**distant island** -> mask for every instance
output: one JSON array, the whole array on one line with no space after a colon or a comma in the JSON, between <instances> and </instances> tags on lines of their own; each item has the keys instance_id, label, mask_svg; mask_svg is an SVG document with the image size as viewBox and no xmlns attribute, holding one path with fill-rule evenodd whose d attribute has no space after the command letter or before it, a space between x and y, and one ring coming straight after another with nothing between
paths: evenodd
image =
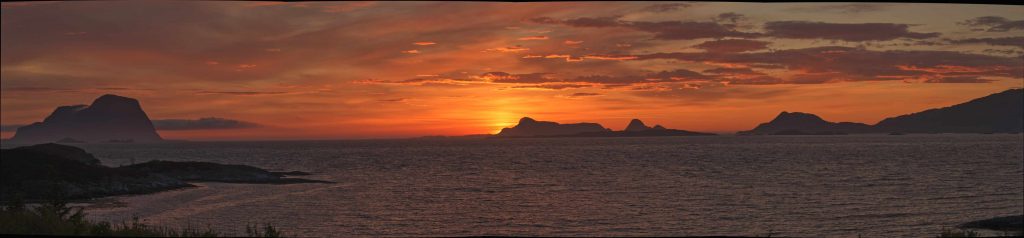
<instances>
[{"instance_id":1,"label":"distant island","mask_svg":"<svg viewBox=\"0 0 1024 238\"><path fill-rule=\"evenodd\" d=\"M157 142L162 141L151 120L142 109L138 100L131 98L108 94L95 99L91 105L60 106L41 122L37 122L18 128L15 134L8 142L21 143L42 143L59 141L63 143L107 142L118 143L145 142Z\"/></svg>"},{"instance_id":2,"label":"distant island","mask_svg":"<svg viewBox=\"0 0 1024 238\"><path fill-rule=\"evenodd\" d=\"M668 129L659 125L652 127L646 126L643 122L638 119L632 119L624 131L614 131L595 123L560 124L556 122L542 121L537 121L528 117L523 117L516 126L502 129L498 134L493 136L497 138L549 137L632 137L655 136L698 136L715 135L715 134L672 129Z\"/></svg>"},{"instance_id":3,"label":"distant island","mask_svg":"<svg viewBox=\"0 0 1024 238\"><path fill-rule=\"evenodd\" d=\"M769 122L761 124L751 130L738 132L737 135L825 135L879 133L889 133L895 135L909 133L1021 133L1024 126L1024 89L1011 89L948 107L927 110L900 116L887 118L874 125L850 122L829 122L813 114L798 112L782 112Z\"/></svg>"}]
</instances>

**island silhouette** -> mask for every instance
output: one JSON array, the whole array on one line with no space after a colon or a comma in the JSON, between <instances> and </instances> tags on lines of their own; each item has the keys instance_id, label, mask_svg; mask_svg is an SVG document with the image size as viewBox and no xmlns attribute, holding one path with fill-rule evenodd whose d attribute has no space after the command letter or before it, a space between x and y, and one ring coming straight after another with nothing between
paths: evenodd
<instances>
[{"instance_id":1,"label":"island silhouette","mask_svg":"<svg viewBox=\"0 0 1024 238\"><path fill-rule=\"evenodd\" d=\"M887 118L874 125L851 122L829 122L814 114L799 112L782 112L772 120L761 124L751 130L738 132L739 135L819 135L842 134L883 133L901 134L906 133L1021 133L1024 122L1024 89L1011 89L947 107L934 109L893 117Z\"/></svg>"},{"instance_id":2,"label":"island silhouette","mask_svg":"<svg viewBox=\"0 0 1024 238\"><path fill-rule=\"evenodd\" d=\"M157 142L162 141L151 120L143 110L138 100L131 98L110 94L106 94L96 99L89 105L59 106L42 121L18 128L15 134L9 141L19 143L35 143L59 141L72 143L91 142Z\"/></svg>"}]
</instances>

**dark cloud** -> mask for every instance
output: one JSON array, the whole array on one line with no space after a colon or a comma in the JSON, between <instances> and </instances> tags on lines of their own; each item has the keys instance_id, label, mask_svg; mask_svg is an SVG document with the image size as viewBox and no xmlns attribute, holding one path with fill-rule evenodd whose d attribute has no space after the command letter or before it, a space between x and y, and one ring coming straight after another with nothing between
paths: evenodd
<instances>
[{"instance_id":1,"label":"dark cloud","mask_svg":"<svg viewBox=\"0 0 1024 238\"><path fill-rule=\"evenodd\" d=\"M962 44L984 44L1002 46L1013 46L1021 48L1024 48L1024 37L1003 37L999 38L972 38L956 40L950 40L951 43Z\"/></svg>"},{"instance_id":2,"label":"dark cloud","mask_svg":"<svg viewBox=\"0 0 1024 238\"><path fill-rule=\"evenodd\" d=\"M570 95L567 96L573 98L578 97L584 97L599 96L604 94L596 93L590 93L584 92L580 92L578 93L574 93Z\"/></svg>"},{"instance_id":3,"label":"dark cloud","mask_svg":"<svg viewBox=\"0 0 1024 238\"><path fill-rule=\"evenodd\" d=\"M904 24L882 23L832 23L800 21L775 21L765 23L764 27L767 35L779 38L808 39L817 39L851 41L880 41L897 39L901 38L918 39L939 37L940 33L924 33L912 32L907 29L911 25Z\"/></svg>"},{"instance_id":4,"label":"dark cloud","mask_svg":"<svg viewBox=\"0 0 1024 238\"><path fill-rule=\"evenodd\" d=\"M206 117L193 120L194 119L166 119L154 120L152 121L157 130L206 130L229 129L236 129L255 128L262 127L262 125L249 122L213 117Z\"/></svg>"},{"instance_id":5,"label":"dark cloud","mask_svg":"<svg viewBox=\"0 0 1024 238\"><path fill-rule=\"evenodd\" d=\"M972 76L966 76L964 77L948 77L936 78L930 79L925 81L925 83L989 83L995 81L988 79L984 79Z\"/></svg>"},{"instance_id":6,"label":"dark cloud","mask_svg":"<svg viewBox=\"0 0 1024 238\"><path fill-rule=\"evenodd\" d=\"M766 49L770 42L753 40L739 39L727 39L723 40L707 41L693 47L713 53L731 53L751 51Z\"/></svg>"},{"instance_id":7,"label":"dark cloud","mask_svg":"<svg viewBox=\"0 0 1024 238\"><path fill-rule=\"evenodd\" d=\"M715 21L720 22L726 23L735 24L747 18L744 15L732 12L728 12L726 13L722 13L715 17Z\"/></svg>"},{"instance_id":8,"label":"dark cloud","mask_svg":"<svg viewBox=\"0 0 1024 238\"><path fill-rule=\"evenodd\" d=\"M562 24L574 27L623 27L655 34L655 39L676 40L684 40L706 38L739 37L752 37L761 36L757 33L741 32L732 29L732 27L715 22L679 21L649 22L644 22L640 21L636 22L622 21L617 16L607 17L591 18L587 17L564 20L559 20L545 17L529 19L533 22L545 24Z\"/></svg>"},{"instance_id":9,"label":"dark cloud","mask_svg":"<svg viewBox=\"0 0 1024 238\"><path fill-rule=\"evenodd\" d=\"M983 17L979 17L961 22L959 24L971 27L977 31L1000 32L1005 32L1011 30L1024 30L1024 20L1010 20L1003 17L995 16L985 16Z\"/></svg>"},{"instance_id":10,"label":"dark cloud","mask_svg":"<svg viewBox=\"0 0 1024 238\"><path fill-rule=\"evenodd\" d=\"M687 8L692 6L692 4L686 3L670 3L668 4L657 4L648 6L642 9L641 11L652 12L666 12L675 11L681 9Z\"/></svg>"},{"instance_id":11,"label":"dark cloud","mask_svg":"<svg viewBox=\"0 0 1024 238\"><path fill-rule=\"evenodd\" d=\"M723 75L735 75L739 74L746 75L763 75L765 73L757 72L750 68L713 68L715 69L710 69L702 71L704 73Z\"/></svg>"},{"instance_id":12,"label":"dark cloud","mask_svg":"<svg viewBox=\"0 0 1024 238\"><path fill-rule=\"evenodd\" d=\"M889 6L883 4L859 3L851 3L849 4L832 5L828 5L805 7L800 7L789 9L793 11L808 12L826 12L849 13L854 14L866 12L870 12L883 10Z\"/></svg>"},{"instance_id":13,"label":"dark cloud","mask_svg":"<svg viewBox=\"0 0 1024 238\"><path fill-rule=\"evenodd\" d=\"M710 80L710 77L694 71L683 69L679 69L671 71L663 71L641 75L624 75L620 76L596 75L582 76L565 80L569 82L592 83L596 84L613 85L626 85L646 83L684 82L689 81Z\"/></svg>"},{"instance_id":14,"label":"dark cloud","mask_svg":"<svg viewBox=\"0 0 1024 238\"><path fill-rule=\"evenodd\" d=\"M756 37L761 35L757 33L741 32L734 30L730 27L714 22L697 22L668 21L664 22L634 22L627 24L630 28L655 34L655 38L669 40L685 40L705 38L740 37Z\"/></svg>"},{"instance_id":15,"label":"dark cloud","mask_svg":"<svg viewBox=\"0 0 1024 238\"><path fill-rule=\"evenodd\" d=\"M802 73L786 79L786 82L797 83L817 83L851 81L897 80L914 80L953 76L1024 77L1024 69L1019 58L964 53L949 51L905 51L899 50L877 51L851 47L829 46L811 48L782 50L767 52L724 54L690 53L658 53L638 56L638 60L659 59L671 59L696 62L738 64L752 67L764 65L775 66Z\"/></svg>"}]
</instances>

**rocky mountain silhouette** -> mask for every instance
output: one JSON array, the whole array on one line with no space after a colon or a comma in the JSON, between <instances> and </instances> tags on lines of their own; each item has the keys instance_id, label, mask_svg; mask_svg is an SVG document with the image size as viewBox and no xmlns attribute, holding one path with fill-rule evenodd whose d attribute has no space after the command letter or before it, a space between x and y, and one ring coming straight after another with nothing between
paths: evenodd
<instances>
[{"instance_id":1,"label":"rocky mountain silhouette","mask_svg":"<svg viewBox=\"0 0 1024 238\"><path fill-rule=\"evenodd\" d=\"M662 126L658 125L651 127L646 126L643 122L638 119L633 119L624 131L613 131L595 123L561 124L553 122L539 122L525 116L516 127L503 129L497 136L500 137L636 137L659 136L686 136L715 135L715 134L672 129L668 129Z\"/></svg>"},{"instance_id":2,"label":"rocky mountain silhouette","mask_svg":"<svg viewBox=\"0 0 1024 238\"><path fill-rule=\"evenodd\" d=\"M605 128L599 124L595 123L560 124L555 122L543 121L537 121L528 117L522 117L516 126L502 129L496 136L501 137L528 137L572 135L581 133L592 132L599 132L610 131L610 129Z\"/></svg>"},{"instance_id":3,"label":"rocky mountain silhouette","mask_svg":"<svg viewBox=\"0 0 1024 238\"><path fill-rule=\"evenodd\" d=\"M1024 124L1024 89L1010 89L1002 92L979 98L963 103L943 108L932 109L885 119L875 125L876 130L884 132L919 133L1020 133Z\"/></svg>"},{"instance_id":4,"label":"rocky mountain silhouette","mask_svg":"<svg viewBox=\"0 0 1024 238\"><path fill-rule=\"evenodd\" d=\"M737 134L746 135L772 135L795 134L835 134L866 133L871 132L871 126L866 124L849 122L841 122L837 123L827 121L814 114L799 112L789 112L783 111L770 122L763 123L751 130L738 132Z\"/></svg>"},{"instance_id":5,"label":"rocky mountain silhouette","mask_svg":"<svg viewBox=\"0 0 1024 238\"><path fill-rule=\"evenodd\" d=\"M1021 133L1024 122L1024 89L1012 89L948 107L927 110L900 116L887 118L874 125L849 122L829 122L813 114L798 112L783 112L770 122L760 124L752 130L737 132L741 135L780 135L831 134L879 133Z\"/></svg>"},{"instance_id":6,"label":"rocky mountain silhouette","mask_svg":"<svg viewBox=\"0 0 1024 238\"><path fill-rule=\"evenodd\" d=\"M162 140L149 118L142 109L138 100L131 98L108 94L95 99L90 106L84 105L62 106L57 108L47 117L42 121L18 128L10 142L25 143L50 142L65 140L71 140L89 142L108 142L112 141L153 142Z\"/></svg>"},{"instance_id":7,"label":"rocky mountain silhouette","mask_svg":"<svg viewBox=\"0 0 1024 238\"><path fill-rule=\"evenodd\" d=\"M625 129L623 130L626 131L636 131L657 130L664 130L667 128L660 126L662 125L656 125L653 127L649 127L644 124L641 120L637 119L632 119Z\"/></svg>"}]
</instances>

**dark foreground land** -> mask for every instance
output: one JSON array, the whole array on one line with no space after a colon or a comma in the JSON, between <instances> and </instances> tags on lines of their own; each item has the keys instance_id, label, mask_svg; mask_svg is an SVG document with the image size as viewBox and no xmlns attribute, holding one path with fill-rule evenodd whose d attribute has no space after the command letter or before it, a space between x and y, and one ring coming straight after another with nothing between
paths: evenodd
<instances>
[{"instance_id":1,"label":"dark foreground land","mask_svg":"<svg viewBox=\"0 0 1024 238\"><path fill-rule=\"evenodd\" d=\"M101 165L99 160L80 148L57 144L42 144L2 150L0 160L0 200L24 199L30 201L58 197L69 199L85 199L128 194L143 194L192 187L191 182L259 183L272 184L309 183L327 183L322 181L285 177L295 175L308 175L300 171L286 172L271 172L255 167L243 165L226 165L204 162L187 162L153 161L121 167L109 167Z\"/></svg>"}]
</instances>

